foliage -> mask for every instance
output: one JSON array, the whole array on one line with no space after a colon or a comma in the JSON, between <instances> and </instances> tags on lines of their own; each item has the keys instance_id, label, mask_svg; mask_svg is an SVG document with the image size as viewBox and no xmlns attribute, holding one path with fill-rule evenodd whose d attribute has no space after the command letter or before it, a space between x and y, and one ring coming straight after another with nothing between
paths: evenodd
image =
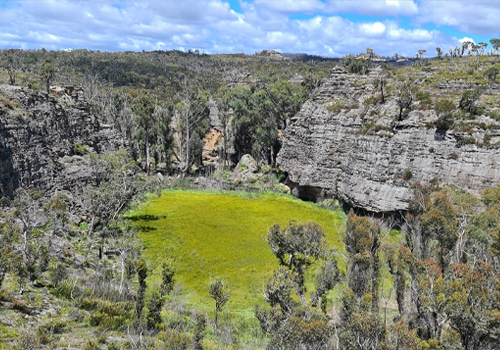
<instances>
[{"instance_id":1,"label":"foliage","mask_svg":"<svg viewBox=\"0 0 500 350\"><path fill-rule=\"evenodd\" d=\"M87 145L82 145L79 143L75 143L73 147L73 153L76 155L82 156L88 153L89 151L89 149Z\"/></svg>"},{"instance_id":2,"label":"foliage","mask_svg":"<svg viewBox=\"0 0 500 350\"><path fill-rule=\"evenodd\" d=\"M214 299L216 303L215 308L215 323L216 329L218 326L218 315L219 313L229 300L230 294L230 289L227 282L217 277L214 281L210 284L209 289L210 296Z\"/></svg>"},{"instance_id":3,"label":"foliage","mask_svg":"<svg viewBox=\"0 0 500 350\"><path fill-rule=\"evenodd\" d=\"M487 79L488 79L489 83L489 93L491 96L492 92L491 90L492 88L492 87L495 82L497 76L500 72L500 70L496 67L491 67L487 69L484 74Z\"/></svg>"},{"instance_id":4,"label":"foliage","mask_svg":"<svg viewBox=\"0 0 500 350\"><path fill-rule=\"evenodd\" d=\"M354 293L357 299L360 299L363 295L371 290L372 302L372 311L378 310L380 268L381 266L379 255L383 232L380 221L372 220L366 217L357 217L351 209L347 221L344 242L348 257L348 283L349 287ZM371 286L368 285L371 281Z\"/></svg>"},{"instance_id":5,"label":"foliage","mask_svg":"<svg viewBox=\"0 0 500 350\"><path fill-rule=\"evenodd\" d=\"M356 74L362 74L364 75L368 73L371 66L371 62L363 57L361 57L353 55L347 55L342 58L342 62L347 68L349 73Z\"/></svg>"},{"instance_id":6,"label":"foliage","mask_svg":"<svg viewBox=\"0 0 500 350\"><path fill-rule=\"evenodd\" d=\"M468 112L471 113L471 114L475 112L476 108L475 104L479 100L481 96L485 89L481 86L479 86L471 90L467 90L463 92L461 99L459 103L459 108Z\"/></svg>"},{"instance_id":7,"label":"foliage","mask_svg":"<svg viewBox=\"0 0 500 350\"><path fill-rule=\"evenodd\" d=\"M51 93L50 92L50 84L53 80L55 77L56 71L57 71L55 66L54 66L51 58L47 58L41 66L40 69L39 73L41 77L45 84L47 94Z\"/></svg>"},{"instance_id":8,"label":"foliage","mask_svg":"<svg viewBox=\"0 0 500 350\"><path fill-rule=\"evenodd\" d=\"M266 240L270 247L272 252L278 259L281 265L286 267L297 276L296 282L301 295L305 292L304 287L304 277L306 269L316 262L319 258L323 257L326 251L326 239L322 228L316 222L311 222L303 224L293 221L291 221L285 229L278 225L274 225L268 230L268 234Z\"/></svg>"},{"instance_id":9,"label":"foliage","mask_svg":"<svg viewBox=\"0 0 500 350\"><path fill-rule=\"evenodd\" d=\"M407 111L411 108L413 101L417 92L417 87L414 81L410 79L399 79L397 83L395 90L396 94L396 101L399 107L399 113L398 120L401 121L403 117L403 111Z\"/></svg>"}]
</instances>

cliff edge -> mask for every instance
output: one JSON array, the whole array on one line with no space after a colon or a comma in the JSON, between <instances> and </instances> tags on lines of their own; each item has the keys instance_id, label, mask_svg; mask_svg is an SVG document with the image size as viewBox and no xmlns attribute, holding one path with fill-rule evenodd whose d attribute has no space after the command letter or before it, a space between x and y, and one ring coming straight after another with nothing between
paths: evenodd
<instances>
[{"instance_id":1,"label":"cliff edge","mask_svg":"<svg viewBox=\"0 0 500 350\"><path fill-rule=\"evenodd\" d=\"M283 145L277 159L278 166L289 174L289 184L292 188L292 193L301 198L314 200L321 196L335 197L354 207L361 208L371 212L392 212L407 209L412 195L410 188L416 181L425 185L433 181L454 185L474 194L480 194L484 189L498 185L500 178L500 153L497 147L500 140L500 124L488 115L479 115L470 120L454 121L454 125L447 129L440 127L438 115L426 101L417 101L410 112L400 122L398 117L399 109L394 92L382 103L372 83L380 74L381 70L375 70L366 76L348 74L339 66L332 71L331 78L318 89L293 118L283 134Z\"/></svg>"},{"instance_id":2,"label":"cliff edge","mask_svg":"<svg viewBox=\"0 0 500 350\"><path fill-rule=\"evenodd\" d=\"M0 85L0 197L9 196L20 186L36 188L51 192L58 190L73 191L86 185L92 178L90 159L84 155L93 153L98 154L111 153L121 148L126 148L126 144L120 135L111 128L100 124L96 115L92 113L90 105L84 100L83 89L71 86L54 87L50 94L38 93L26 88Z\"/></svg>"}]
</instances>

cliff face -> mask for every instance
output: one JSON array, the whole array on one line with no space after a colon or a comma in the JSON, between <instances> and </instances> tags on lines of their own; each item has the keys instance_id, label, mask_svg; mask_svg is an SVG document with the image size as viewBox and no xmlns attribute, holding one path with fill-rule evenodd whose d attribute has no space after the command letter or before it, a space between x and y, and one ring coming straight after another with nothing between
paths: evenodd
<instances>
[{"instance_id":1,"label":"cliff face","mask_svg":"<svg viewBox=\"0 0 500 350\"><path fill-rule=\"evenodd\" d=\"M71 191L84 186L90 181L92 173L89 157L82 157L81 153L110 153L124 147L122 137L113 130L99 123L96 116L92 114L89 104L83 99L83 90L69 86L60 87L53 90L50 95L42 93L35 93L29 89L0 85L0 196L11 196L14 190L20 186L33 187L48 191L61 190ZM75 144L81 145L80 151L75 154Z\"/></svg>"},{"instance_id":2,"label":"cliff face","mask_svg":"<svg viewBox=\"0 0 500 350\"><path fill-rule=\"evenodd\" d=\"M318 89L310 100L305 103L283 134L283 146L277 158L278 166L289 174L290 183L294 194L300 197L312 199L322 195L336 197L355 207L362 208L372 212L387 212L407 209L411 196L410 186L415 182L426 184L437 179L442 184L452 184L478 195L486 188L498 185L500 178L500 151L490 146L500 141L500 131L498 122L486 116L481 116L458 127L447 130L439 130L434 125L439 116L424 103L416 104L406 119L397 122L399 111L395 99L390 97L383 103L371 103L369 98L375 96L371 81L378 75L377 70L367 77L346 74L342 69L336 68L327 82Z\"/></svg>"}]
</instances>

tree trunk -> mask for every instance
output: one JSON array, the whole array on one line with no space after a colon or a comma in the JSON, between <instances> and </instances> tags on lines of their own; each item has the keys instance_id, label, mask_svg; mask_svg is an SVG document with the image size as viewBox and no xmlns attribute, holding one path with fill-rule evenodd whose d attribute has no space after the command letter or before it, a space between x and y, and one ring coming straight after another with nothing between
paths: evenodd
<instances>
[{"instance_id":1,"label":"tree trunk","mask_svg":"<svg viewBox=\"0 0 500 350\"><path fill-rule=\"evenodd\" d=\"M379 309L379 274L380 262L377 253L373 255L372 276L372 312L376 313Z\"/></svg>"},{"instance_id":2,"label":"tree trunk","mask_svg":"<svg viewBox=\"0 0 500 350\"><path fill-rule=\"evenodd\" d=\"M398 306L398 310L401 317L405 315L405 304L404 306L405 299L405 281L402 274L398 271L394 277L394 281L396 292L396 298Z\"/></svg>"},{"instance_id":3,"label":"tree trunk","mask_svg":"<svg viewBox=\"0 0 500 350\"><path fill-rule=\"evenodd\" d=\"M122 294L123 288L124 279L125 275L125 253L123 250L120 254L121 264L121 276L119 290L119 294Z\"/></svg>"},{"instance_id":4,"label":"tree trunk","mask_svg":"<svg viewBox=\"0 0 500 350\"><path fill-rule=\"evenodd\" d=\"M190 127L188 118L185 119L187 119L186 128L186 141L185 139L186 145L186 153L184 170L184 174L187 175L189 171L190 155Z\"/></svg>"},{"instance_id":5,"label":"tree trunk","mask_svg":"<svg viewBox=\"0 0 500 350\"><path fill-rule=\"evenodd\" d=\"M271 164L271 168L274 168L274 150L272 145L270 150Z\"/></svg>"},{"instance_id":6,"label":"tree trunk","mask_svg":"<svg viewBox=\"0 0 500 350\"><path fill-rule=\"evenodd\" d=\"M148 177L150 174L150 158L149 139L149 130L146 130L145 142L146 154L146 170Z\"/></svg>"}]
</instances>

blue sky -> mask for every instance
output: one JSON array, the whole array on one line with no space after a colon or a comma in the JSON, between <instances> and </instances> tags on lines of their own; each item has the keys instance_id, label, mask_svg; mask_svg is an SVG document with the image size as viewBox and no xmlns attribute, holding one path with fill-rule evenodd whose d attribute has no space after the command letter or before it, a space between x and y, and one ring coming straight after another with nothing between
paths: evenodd
<instances>
[{"instance_id":1,"label":"blue sky","mask_svg":"<svg viewBox=\"0 0 500 350\"><path fill-rule=\"evenodd\" d=\"M500 37L500 1L447 1L379 0L366 1L358 0L339 1L317 0L125 0L83 0L22 1L0 0L0 48L49 49L55 50L84 48L104 51L194 49L209 53L230 53L243 52L249 54L265 49L273 49L283 52L300 52L337 57L364 52L368 46L381 55L398 55L414 56L419 49L427 49L427 56L435 56L435 47L440 47L446 52L465 38L487 42L493 37Z\"/></svg>"}]
</instances>

